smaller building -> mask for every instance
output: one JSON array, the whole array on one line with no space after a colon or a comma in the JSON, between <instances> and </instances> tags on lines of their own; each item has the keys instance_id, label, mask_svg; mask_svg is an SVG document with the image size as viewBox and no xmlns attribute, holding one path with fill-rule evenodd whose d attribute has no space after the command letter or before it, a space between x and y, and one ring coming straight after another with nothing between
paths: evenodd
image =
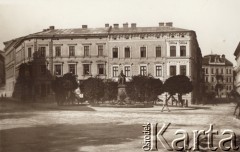
<instances>
[{"instance_id":1,"label":"smaller building","mask_svg":"<svg viewBox=\"0 0 240 152\"><path fill-rule=\"evenodd\" d=\"M1 49L0 52L0 86L1 86L5 84L5 56L3 51Z\"/></svg>"},{"instance_id":2,"label":"smaller building","mask_svg":"<svg viewBox=\"0 0 240 152\"><path fill-rule=\"evenodd\" d=\"M203 61L202 65L204 76L204 84L205 90L204 88L205 93L210 92L216 92L217 97L224 98L226 98L231 90L233 89L233 81L234 83L233 74L233 65L229 60L225 58L225 55L210 54L203 57Z\"/></svg>"},{"instance_id":3,"label":"smaller building","mask_svg":"<svg viewBox=\"0 0 240 152\"><path fill-rule=\"evenodd\" d=\"M237 65L234 70L235 72L235 85L236 89L240 94L240 41L239 43L234 53L234 54L236 58L235 59L237 63Z\"/></svg>"}]
</instances>

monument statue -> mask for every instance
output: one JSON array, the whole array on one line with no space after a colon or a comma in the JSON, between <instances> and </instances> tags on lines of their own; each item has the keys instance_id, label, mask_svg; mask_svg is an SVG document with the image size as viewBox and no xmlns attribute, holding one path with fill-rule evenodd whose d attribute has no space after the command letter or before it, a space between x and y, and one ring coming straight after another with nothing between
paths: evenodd
<instances>
[{"instance_id":1,"label":"monument statue","mask_svg":"<svg viewBox=\"0 0 240 152\"><path fill-rule=\"evenodd\" d=\"M121 70L121 72L118 77L118 84L121 85L125 85L126 81L126 77L123 73L123 70Z\"/></svg>"}]
</instances>

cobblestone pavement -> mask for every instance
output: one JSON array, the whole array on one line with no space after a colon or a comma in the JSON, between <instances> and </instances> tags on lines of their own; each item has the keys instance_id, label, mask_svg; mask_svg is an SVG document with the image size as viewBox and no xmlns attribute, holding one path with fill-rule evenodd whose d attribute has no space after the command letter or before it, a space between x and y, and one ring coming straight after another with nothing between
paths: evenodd
<instances>
[{"instance_id":1,"label":"cobblestone pavement","mask_svg":"<svg viewBox=\"0 0 240 152\"><path fill-rule=\"evenodd\" d=\"M174 107L170 107L171 112L160 112L162 106L156 106L152 108L121 108L81 106L72 106L58 107L53 104L47 104L39 106L36 103L31 105L27 104L21 105L12 103L10 104L1 104L0 119L0 152L77 152L81 151L86 152L97 152L120 151L137 152L142 151L143 141L143 129L142 125L148 123L159 123L159 130L163 123L172 123L164 135L164 136L169 143L178 136L174 134L177 129L183 129L188 132L191 142L193 137L192 130L203 130L207 131L209 128L209 124L213 124L214 130L218 130L219 135L214 136L214 145L217 146L220 139L227 136L220 135L224 129L231 129L237 134L237 144L240 145L240 120L235 118L232 114L234 108L234 104L223 104L215 106L198 106L186 108ZM167 151L163 147L159 141L158 146L159 151Z\"/></svg>"}]
</instances>

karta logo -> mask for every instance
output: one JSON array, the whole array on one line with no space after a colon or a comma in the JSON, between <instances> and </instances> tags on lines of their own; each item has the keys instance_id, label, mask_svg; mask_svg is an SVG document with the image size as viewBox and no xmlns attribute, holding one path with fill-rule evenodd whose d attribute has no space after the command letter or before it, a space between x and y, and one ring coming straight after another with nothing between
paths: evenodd
<instances>
[{"instance_id":1,"label":"karta logo","mask_svg":"<svg viewBox=\"0 0 240 152\"><path fill-rule=\"evenodd\" d=\"M219 148L223 151L229 151L231 150L236 151L240 148L236 145L236 136L234 132L232 130L226 129L221 132L221 136L225 137L220 139L218 143L218 148L217 146L213 144L214 136L214 135L218 135L218 131L213 129L213 125L211 123L208 130L207 131L203 130L192 130L193 137L190 140L188 132L182 129L180 129L176 130L174 134L172 134L172 135L174 139L169 143L164 136L164 135L168 128L171 124L170 123L166 124L163 124L160 130L158 130L158 123L152 124L153 123L148 123L145 125L143 125L144 141L143 150L148 151L156 151L160 148L158 144L159 143L164 148L169 151L174 151L172 150L180 151L184 151L182 150L189 151L187 150L198 151L204 151L208 150L215 151ZM201 143L201 137L207 138L206 144L207 145L203 147ZM174 136L179 136L175 139ZM183 135L180 138L179 135Z\"/></svg>"}]
</instances>

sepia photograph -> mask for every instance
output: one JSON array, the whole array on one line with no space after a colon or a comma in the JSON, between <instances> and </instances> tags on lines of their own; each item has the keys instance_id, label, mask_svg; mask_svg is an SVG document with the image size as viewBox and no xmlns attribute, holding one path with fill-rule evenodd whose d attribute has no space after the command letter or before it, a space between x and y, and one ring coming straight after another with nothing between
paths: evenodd
<instances>
[{"instance_id":1,"label":"sepia photograph","mask_svg":"<svg viewBox=\"0 0 240 152\"><path fill-rule=\"evenodd\" d=\"M153 151L166 152L170 151L191 152L220 152L224 151L235 152L240 152L240 4L240 0L0 0L0 152L136 152Z\"/></svg>"}]
</instances>

